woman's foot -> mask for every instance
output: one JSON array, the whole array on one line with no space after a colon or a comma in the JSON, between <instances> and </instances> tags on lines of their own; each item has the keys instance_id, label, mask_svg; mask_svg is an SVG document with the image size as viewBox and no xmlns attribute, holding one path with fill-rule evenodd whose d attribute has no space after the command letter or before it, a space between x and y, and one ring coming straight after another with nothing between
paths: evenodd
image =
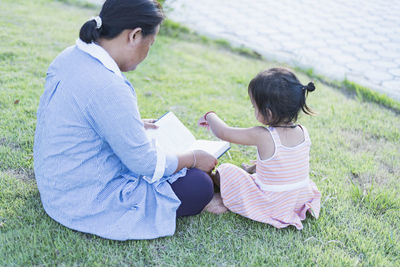
<instances>
[{"instance_id":1,"label":"woman's foot","mask_svg":"<svg viewBox=\"0 0 400 267\"><path fill-rule=\"evenodd\" d=\"M212 199L209 203L204 209L205 211L216 214L221 214L226 212L229 210L224 206L220 193L215 193Z\"/></svg>"}]
</instances>

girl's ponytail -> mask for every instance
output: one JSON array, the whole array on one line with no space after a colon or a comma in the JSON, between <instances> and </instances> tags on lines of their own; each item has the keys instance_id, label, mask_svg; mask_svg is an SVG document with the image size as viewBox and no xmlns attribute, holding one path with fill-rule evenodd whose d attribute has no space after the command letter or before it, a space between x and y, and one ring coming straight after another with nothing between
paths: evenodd
<instances>
[{"instance_id":1,"label":"girl's ponytail","mask_svg":"<svg viewBox=\"0 0 400 267\"><path fill-rule=\"evenodd\" d=\"M80 30L79 37L83 42L88 43L88 44L97 40L100 36L100 32L101 28L99 28L98 29L96 20L94 18L88 21L84 24L83 25Z\"/></svg>"},{"instance_id":2,"label":"girl's ponytail","mask_svg":"<svg viewBox=\"0 0 400 267\"><path fill-rule=\"evenodd\" d=\"M303 112L308 115L311 115L316 114L307 106L306 101L306 95L308 95L308 93L314 91L316 89L314 84L313 82L309 82L306 86L303 86L304 94L303 98L301 100L301 104Z\"/></svg>"},{"instance_id":3,"label":"girl's ponytail","mask_svg":"<svg viewBox=\"0 0 400 267\"><path fill-rule=\"evenodd\" d=\"M304 86L304 90L307 90L307 92L311 92L315 90L315 86L313 82L310 82L306 85L308 86Z\"/></svg>"}]
</instances>

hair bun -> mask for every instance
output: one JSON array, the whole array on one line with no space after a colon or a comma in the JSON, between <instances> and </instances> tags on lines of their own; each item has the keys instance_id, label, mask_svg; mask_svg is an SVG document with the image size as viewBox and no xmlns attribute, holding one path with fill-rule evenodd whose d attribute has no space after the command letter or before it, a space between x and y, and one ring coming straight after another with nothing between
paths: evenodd
<instances>
[{"instance_id":1,"label":"hair bun","mask_svg":"<svg viewBox=\"0 0 400 267\"><path fill-rule=\"evenodd\" d=\"M305 88L307 91L311 92L315 90L315 86L313 82L309 82Z\"/></svg>"}]
</instances>

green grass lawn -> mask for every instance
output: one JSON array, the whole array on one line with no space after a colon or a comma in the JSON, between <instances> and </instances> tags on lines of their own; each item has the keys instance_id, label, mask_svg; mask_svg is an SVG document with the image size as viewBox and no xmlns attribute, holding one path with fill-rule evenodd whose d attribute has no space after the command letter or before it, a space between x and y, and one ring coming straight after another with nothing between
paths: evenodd
<instances>
[{"instance_id":1,"label":"green grass lawn","mask_svg":"<svg viewBox=\"0 0 400 267\"><path fill-rule=\"evenodd\" d=\"M47 68L56 55L76 41L80 27L96 10L48 0L1 0L0 5L0 105L0 266L19 265L136 265L196 266L201 265L232 266L288 265L399 266L400 262L400 184L400 119L398 113L371 102L364 102L344 90L335 89L317 82L317 90L309 95L309 104L319 115L312 117L301 116L299 121L309 129L313 144L311 151L311 176L322 193L322 206L319 220L308 217L301 232L291 227L279 230L268 225L255 222L231 213L218 216L206 213L178 220L175 236L155 240L116 242L69 230L50 219L43 210L34 178L32 152L37 106L42 93ZM211 137L207 132L196 127L196 119L207 110L214 110L231 125L245 127L254 126L256 122L247 93L247 84L254 75L261 70L278 64L239 55L211 42L195 42L186 35L176 38L166 35L158 37L146 61L134 72L127 75L137 90L142 117L155 118L171 109L199 137ZM219 161L238 164L255 158L254 149L233 144L231 151L232 160L225 156ZM299 78L305 83L310 79L300 73Z\"/></svg>"}]
</instances>

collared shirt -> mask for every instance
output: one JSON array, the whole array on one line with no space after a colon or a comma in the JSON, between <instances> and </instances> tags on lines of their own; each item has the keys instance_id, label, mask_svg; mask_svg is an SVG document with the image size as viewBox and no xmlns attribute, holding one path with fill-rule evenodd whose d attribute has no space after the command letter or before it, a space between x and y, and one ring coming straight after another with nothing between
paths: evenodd
<instances>
[{"instance_id":1,"label":"collared shirt","mask_svg":"<svg viewBox=\"0 0 400 267\"><path fill-rule=\"evenodd\" d=\"M86 44L78 40L75 46L66 49L53 61L48 70L44 92L41 98L37 114L37 125L35 134L34 153L35 174L43 205L49 216L69 228L117 240L154 238L173 234L175 229L176 210L181 203L168 184L186 174L186 168L173 175L178 163L177 157L158 148L146 135L138 108L135 90L122 74L114 60L103 48L94 43Z\"/></svg>"},{"instance_id":2,"label":"collared shirt","mask_svg":"<svg viewBox=\"0 0 400 267\"><path fill-rule=\"evenodd\" d=\"M122 74L118 66L114 60L108 53L107 51L100 46L95 43L86 43L79 39L77 39L76 42L76 46L81 50L87 53L93 57L99 60L103 65L105 67L123 79L125 79Z\"/></svg>"}]
</instances>

